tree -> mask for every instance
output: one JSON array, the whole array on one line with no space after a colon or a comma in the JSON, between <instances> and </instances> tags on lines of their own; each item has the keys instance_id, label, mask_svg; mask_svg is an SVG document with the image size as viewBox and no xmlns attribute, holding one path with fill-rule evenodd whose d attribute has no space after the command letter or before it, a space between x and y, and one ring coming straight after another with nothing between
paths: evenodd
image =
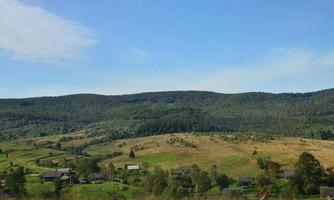
<instances>
[{"instance_id":1,"label":"tree","mask_svg":"<svg viewBox=\"0 0 334 200\"><path fill-rule=\"evenodd\" d=\"M182 199L182 198L190 196L190 195L192 191L192 182L191 178L187 175L180 175L176 176L173 176L169 177L168 182L168 186L165 188L164 193L164 194L167 198L168 199Z\"/></svg>"},{"instance_id":2,"label":"tree","mask_svg":"<svg viewBox=\"0 0 334 200\"><path fill-rule=\"evenodd\" d=\"M78 161L76 165L76 173L77 171L78 175L88 177L91 173L95 173L100 171L100 168L97 163L98 163L98 160L93 158L94 159L87 158L83 158Z\"/></svg>"},{"instance_id":3,"label":"tree","mask_svg":"<svg viewBox=\"0 0 334 200\"><path fill-rule=\"evenodd\" d=\"M105 168L104 169L106 175L107 175L109 183L111 181L112 181L117 172L116 169L112 163L109 163L107 167Z\"/></svg>"},{"instance_id":4,"label":"tree","mask_svg":"<svg viewBox=\"0 0 334 200\"><path fill-rule=\"evenodd\" d=\"M148 192L158 196L159 195L161 195L163 191L167 186L167 177L165 172L159 167L155 167L153 174L149 174L146 178L145 185L145 187L147 191Z\"/></svg>"},{"instance_id":5,"label":"tree","mask_svg":"<svg viewBox=\"0 0 334 200\"><path fill-rule=\"evenodd\" d=\"M299 157L299 159L296 165L296 173L294 177L290 180L290 187L296 187L300 193L305 194L318 194L319 192L319 188L321 184L322 180L322 176L324 175L324 170L320 163L312 154L304 152Z\"/></svg>"},{"instance_id":6,"label":"tree","mask_svg":"<svg viewBox=\"0 0 334 200\"><path fill-rule=\"evenodd\" d=\"M210 174L212 181L212 185L217 185L217 175L218 177L217 170L217 166L216 165L212 165L210 172Z\"/></svg>"},{"instance_id":7,"label":"tree","mask_svg":"<svg viewBox=\"0 0 334 200\"><path fill-rule=\"evenodd\" d=\"M257 178L258 185L262 188L265 188L263 187L271 184L271 179L268 177L264 175L262 175Z\"/></svg>"},{"instance_id":8,"label":"tree","mask_svg":"<svg viewBox=\"0 0 334 200\"><path fill-rule=\"evenodd\" d=\"M220 188L220 189L227 188L228 188L228 187L230 183L230 181L228 177L224 174L221 174L217 176L216 180L217 184Z\"/></svg>"},{"instance_id":9,"label":"tree","mask_svg":"<svg viewBox=\"0 0 334 200\"><path fill-rule=\"evenodd\" d=\"M26 194L25 185L26 180L24 175L24 171L23 167L18 167L10 172L8 176L6 178L6 187L7 187L10 194L18 196Z\"/></svg>"},{"instance_id":10,"label":"tree","mask_svg":"<svg viewBox=\"0 0 334 200\"><path fill-rule=\"evenodd\" d=\"M58 141L55 146L56 149L60 150L61 149L61 145Z\"/></svg>"},{"instance_id":11,"label":"tree","mask_svg":"<svg viewBox=\"0 0 334 200\"><path fill-rule=\"evenodd\" d=\"M133 149L131 149L129 154L129 158L133 158L131 159L135 158L135 155Z\"/></svg>"},{"instance_id":12,"label":"tree","mask_svg":"<svg viewBox=\"0 0 334 200\"><path fill-rule=\"evenodd\" d=\"M143 176L147 176L148 175L148 171L149 165L147 162L143 162L141 168L142 174Z\"/></svg>"},{"instance_id":13,"label":"tree","mask_svg":"<svg viewBox=\"0 0 334 200\"><path fill-rule=\"evenodd\" d=\"M199 178L199 180L197 184L198 184L198 192L206 192L209 188L210 190L211 184L211 180L208 174L209 173L205 171L201 171Z\"/></svg>"},{"instance_id":14,"label":"tree","mask_svg":"<svg viewBox=\"0 0 334 200\"><path fill-rule=\"evenodd\" d=\"M203 171L201 171L199 167L196 165L192 165L192 167L193 171L191 175L192 181L195 185L195 192L204 192L208 190L211 186L211 180L207 172Z\"/></svg>"},{"instance_id":15,"label":"tree","mask_svg":"<svg viewBox=\"0 0 334 200\"><path fill-rule=\"evenodd\" d=\"M54 182L55 188L54 192L56 196L59 196L61 192L62 186L62 180L58 178L58 180L57 178Z\"/></svg>"},{"instance_id":16,"label":"tree","mask_svg":"<svg viewBox=\"0 0 334 200\"><path fill-rule=\"evenodd\" d=\"M258 158L257 159L257 163L260 168L265 171L268 169L268 159L260 157Z\"/></svg>"}]
</instances>

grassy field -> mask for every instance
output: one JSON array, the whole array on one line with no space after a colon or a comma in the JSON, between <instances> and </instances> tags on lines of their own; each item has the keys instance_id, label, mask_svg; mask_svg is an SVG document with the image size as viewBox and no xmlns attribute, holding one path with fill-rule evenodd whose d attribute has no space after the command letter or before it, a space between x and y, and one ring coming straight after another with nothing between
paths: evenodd
<instances>
[{"instance_id":1,"label":"grassy field","mask_svg":"<svg viewBox=\"0 0 334 200\"><path fill-rule=\"evenodd\" d=\"M102 160L100 164L105 165L111 162L117 167L124 167L124 164L135 163L143 164L147 163L152 167L159 165L166 169L174 168L180 166L188 166L192 164L198 164L202 169L209 170L213 164L217 165L219 171L234 177L244 175L256 175L262 172L257 166L253 152L255 149L259 156L269 156L272 160L280 163L285 168L292 168L300 154L305 151L309 152L316 156L326 168L334 166L334 160L331 158L334 153L334 141L328 141L312 140L297 138L284 138L273 140L269 142L257 142L235 143L227 142L216 136L197 136L190 134L169 134L162 135L129 139L118 140L108 144L91 145L83 150L91 155L106 155L117 151L123 153L122 155L111 159ZM14 140L0 143L0 148L4 152L9 152L7 159L4 153L0 154L0 171L10 168L10 162L30 168L35 172L41 172L50 170L50 168L36 166L35 161L37 159L45 160L69 158L75 156L66 152L42 147L37 148L25 140ZM70 145L74 146L79 145L92 139L84 137L82 133L70 135L74 139L62 143L62 145L68 146ZM41 137L28 139L34 143L58 142L62 136L53 136L49 137ZM191 147L177 143L172 144L167 141L173 138L181 139L194 146ZM135 151L136 159L130 159L128 155L131 148Z\"/></svg>"},{"instance_id":2,"label":"grassy field","mask_svg":"<svg viewBox=\"0 0 334 200\"><path fill-rule=\"evenodd\" d=\"M103 184L98 184L78 185L74 185L67 188L65 188L64 197L62 198L66 199L77 200L93 200L108 199L112 199L113 196L118 195L125 197L127 199L134 199L135 191L136 190L134 187L122 184L114 183L115 184L107 183L101 183Z\"/></svg>"},{"instance_id":3,"label":"grassy field","mask_svg":"<svg viewBox=\"0 0 334 200\"><path fill-rule=\"evenodd\" d=\"M159 165L165 169L194 164L196 164L208 171L213 164L217 165L219 171L234 177L244 175L259 175L261 172L256 163L256 160L253 154L254 149L258 152L258 156L268 156L274 161L278 162L283 165L283 168L292 168L297 160L298 156L305 151L312 153L326 168L334 166L334 160L330 158L334 151L334 141L328 141L312 140L296 138L284 138L271 141L267 143L250 142L237 144L224 141L218 137L212 136L196 136L189 134L173 134L173 137L178 137L196 145L197 149L185 146L177 146L166 143L172 135L162 135L139 138L120 140L112 144L98 145L87 148L86 151L95 155L102 155L107 152L119 151L123 152L123 155L115 158L102 161L102 165L112 162L118 167L122 167L128 163L142 163L146 162L151 166ZM128 155L131 148L139 149L135 151L136 159L130 159ZM150 145L153 143L157 145Z\"/></svg>"}]
</instances>

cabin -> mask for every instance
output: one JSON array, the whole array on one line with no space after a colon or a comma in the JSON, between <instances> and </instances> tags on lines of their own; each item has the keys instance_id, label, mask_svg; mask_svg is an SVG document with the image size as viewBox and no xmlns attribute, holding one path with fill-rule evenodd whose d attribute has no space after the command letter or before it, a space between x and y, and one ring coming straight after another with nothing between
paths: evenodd
<instances>
[{"instance_id":1,"label":"cabin","mask_svg":"<svg viewBox=\"0 0 334 200\"><path fill-rule=\"evenodd\" d=\"M130 171L135 170L139 170L140 168L140 166L136 164L126 164L125 166L125 170L126 169Z\"/></svg>"},{"instance_id":2,"label":"cabin","mask_svg":"<svg viewBox=\"0 0 334 200\"><path fill-rule=\"evenodd\" d=\"M241 185L246 186L251 186L252 182L253 182L253 178L250 176L242 176L241 178L240 176L238 180Z\"/></svg>"},{"instance_id":3,"label":"cabin","mask_svg":"<svg viewBox=\"0 0 334 200\"><path fill-rule=\"evenodd\" d=\"M188 166L184 166L180 167L176 169L171 169L171 175L177 176L178 175L191 174L189 173L193 172L193 168Z\"/></svg>"},{"instance_id":4,"label":"cabin","mask_svg":"<svg viewBox=\"0 0 334 200\"><path fill-rule=\"evenodd\" d=\"M319 188L320 192L320 197L327 200L330 199L334 199L334 187L321 187Z\"/></svg>"},{"instance_id":5,"label":"cabin","mask_svg":"<svg viewBox=\"0 0 334 200\"><path fill-rule=\"evenodd\" d=\"M60 179L64 174L60 172L47 172L42 175L44 183L45 182L51 182L57 179Z\"/></svg>"},{"instance_id":6,"label":"cabin","mask_svg":"<svg viewBox=\"0 0 334 200\"><path fill-rule=\"evenodd\" d=\"M242 192L241 188L224 188L222 192L223 197L227 199L235 199L235 198L237 199L241 197L242 197Z\"/></svg>"}]
</instances>

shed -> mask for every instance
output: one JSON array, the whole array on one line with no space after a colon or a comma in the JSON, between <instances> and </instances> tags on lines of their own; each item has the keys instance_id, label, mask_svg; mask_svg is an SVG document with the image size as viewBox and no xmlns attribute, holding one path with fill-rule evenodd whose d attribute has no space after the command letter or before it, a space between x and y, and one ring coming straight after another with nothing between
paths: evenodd
<instances>
[{"instance_id":1,"label":"shed","mask_svg":"<svg viewBox=\"0 0 334 200\"><path fill-rule=\"evenodd\" d=\"M43 180L46 182L55 181L53 180L60 179L64 174L60 172L59 172L47 172L43 174Z\"/></svg>"},{"instance_id":2,"label":"shed","mask_svg":"<svg viewBox=\"0 0 334 200\"><path fill-rule=\"evenodd\" d=\"M125 167L125 169L130 170L139 170L140 168L140 166L136 164L126 164Z\"/></svg>"}]
</instances>

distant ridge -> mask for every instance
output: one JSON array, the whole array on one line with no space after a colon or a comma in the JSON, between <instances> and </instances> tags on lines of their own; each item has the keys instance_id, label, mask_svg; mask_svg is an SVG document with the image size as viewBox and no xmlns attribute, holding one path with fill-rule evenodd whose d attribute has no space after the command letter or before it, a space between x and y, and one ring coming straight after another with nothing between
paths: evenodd
<instances>
[{"instance_id":1,"label":"distant ridge","mask_svg":"<svg viewBox=\"0 0 334 200\"><path fill-rule=\"evenodd\" d=\"M148 135L173 132L193 131L197 132L226 131L253 131L271 133L298 134L313 134L320 130L333 129L334 121L334 89L329 89L314 92L302 93L276 93L252 92L236 94L226 94L204 91L178 91L152 92L124 95L77 94L54 97L40 97L17 99L0 99L0 138L3 139L27 136L58 134L81 130L85 130L89 133L96 134L116 134L126 137L140 135Z\"/></svg>"}]
</instances>

